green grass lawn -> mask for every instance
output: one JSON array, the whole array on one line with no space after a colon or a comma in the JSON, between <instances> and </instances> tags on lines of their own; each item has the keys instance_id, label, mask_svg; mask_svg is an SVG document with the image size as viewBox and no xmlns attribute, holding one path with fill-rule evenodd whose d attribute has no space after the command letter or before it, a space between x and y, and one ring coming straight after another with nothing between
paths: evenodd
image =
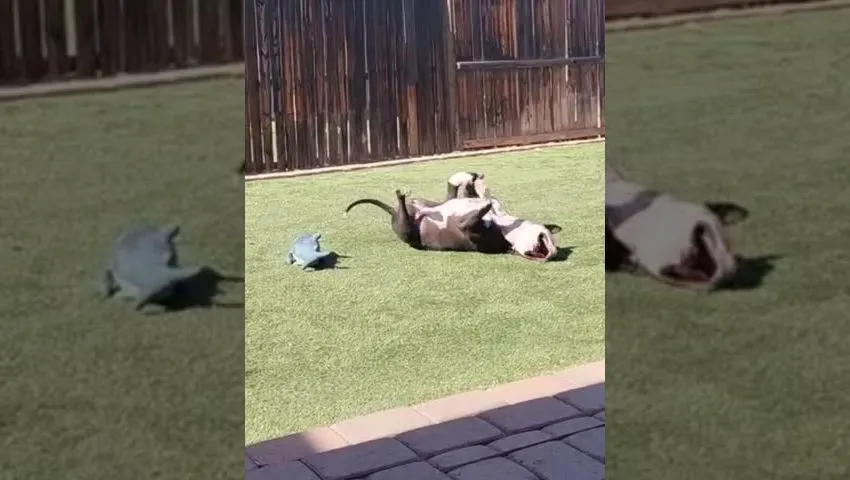
<instances>
[{"instance_id":1,"label":"green grass lawn","mask_svg":"<svg viewBox=\"0 0 850 480\"><path fill-rule=\"evenodd\" d=\"M608 155L641 182L693 199L732 199L750 208L752 216L732 234L743 256L782 255L759 288L700 296L628 276L610 276L606 282L608 451L607 476L613 479L837 479L850 477L846 456L850 422L850 375L847 267L850 169L848 165L850 112L850 60L846 47L850 10L720 22L652 31L609 34L607 38L607 119Z\"/></svg>"},{"instance_id":2,"label":"green grass lawn","mask_svg":"<svg viewBox=\"0 0 850 480\"><path fill-rule=\"evenodd\" d=\"M119 230L137 221L181 223L180 247L186 262L206 263L228 274L243 274L243 182L235 173L244 151L243 81L225 80L175 86L0 104L0 206L0 398L0 479L85 478L143 479L241 478L243 383L243 310L192 310L161 316L140 316L120 300L103 301L96 291L110 248ZM243 302L243 285L225 285L221 300Z\"/></svg>"},{"instance_id":3,"label":"green grass lawn","mask_svg":"<svg viewBox=\"0 0 850 480\"><path fill-rule=\"evenodd\" d=\"M604 144L592 144L372 170L249 183L246 188L246 440L248 444L375 411L422 402L448 394L515 380L604 357L603 186ZM444 198L447 176L461 170L484 172L493 192L511 213L533 220L560 224L564 230L555 237L559 246L575 248L567 261L539 264L513 256L417 251L400 242L391 231L389 215L373 206L356 207L345 219L342 212L350 201L366 196L391 201L396 187L433 200ZM335 271L305 272L285 264L284 257L296 233L321 232L324 247L346 256Z\"/></svg>"}]
</instances>

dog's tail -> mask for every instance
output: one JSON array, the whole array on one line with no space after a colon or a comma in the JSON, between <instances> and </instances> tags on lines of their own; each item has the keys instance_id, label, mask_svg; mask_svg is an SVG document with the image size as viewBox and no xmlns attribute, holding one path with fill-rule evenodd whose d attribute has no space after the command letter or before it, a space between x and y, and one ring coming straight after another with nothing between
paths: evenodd
<instances>
[{"instance_id":1,"label":"dog's tail","mask_svg":"<svg viewBox=\"0 0 850 480\"><path fill-rule=\"evenodd\" d=\"M394 210L387 204L378 200L374 199L365 198L353 202L346 208L345 212L346 216L350 210L356 206L362 204L371 204L376 206L380 208L392 216L394 214Z\"/></svg>"}]
</instances>

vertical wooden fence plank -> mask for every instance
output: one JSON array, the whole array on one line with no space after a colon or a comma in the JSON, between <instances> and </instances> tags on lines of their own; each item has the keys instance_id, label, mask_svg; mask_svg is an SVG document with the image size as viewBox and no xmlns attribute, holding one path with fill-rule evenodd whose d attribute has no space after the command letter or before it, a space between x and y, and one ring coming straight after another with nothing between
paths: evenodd
<instances>
[{"instance_id":1,"label":"vertical wooden fence plank","mask_svg":"<svg viewBox=\"0 0 850 480\"><path fill-rule=\"evenodd\" d=\"M459 144L459 138L457 99L457 77L455 43L451 21L452 5L450 0L443 0L439 5L441 30L442 34L440 38L442 48L440 52L441 64L444 86L444 114L445 141L443 147L444 153L456 150Z\"/></svg>"},{"instance_id":2,"label":"vertical wooden fence plank","mask_svg":"<svg viewBox=\"0 0 850 480\"><path fill-rule=\"evenodd\" d=\"M245 21L243 17L243 13L241 5L245 0L230 0L229 4L230 12L229 16L230 24L230 33L234 55L231 61L244 61L244 49L243 40L245 35L244 30Z\"/></svg>"},{"instance_id":3,"label":"vertical wooden fence plank","mask_svg":"<svg viewBox=\"0 0 850 480\"><path fill-rule=\"evenodd\" d=\"M368 159L368 139L366 126L368 117L368 106L366 93L368 88L367 68L364 45L366 40L365 15L366 0L351 0L346 4L349 8L347 17L350 36L347 40L349 53L350 77L349 102L353 111L353 115L350 134L352 150L350 159L352 163L365 163Z\"/></svg>"},{"instance_id":4,"label":"vertical wooden fence plank","mask_svg":"<svg viewBox=\"0 0 850 480\"><path fill-rule=\"evenodd\" d=\"M379 105L381 112L381 121L379 130L381 137L382 153L379 159L391 159L397 156L396 133L396 114L391 86L391 77L394 73L392 54L392 44L395 37L394 27L392 23L392 2L385 0L377 1L378 14L380 19L379 35L376 40L376 59L378 60L379 84L380 89L378 93Z\"/></svg>"},{"instance_id":5,"label":"vertical wooden fence plank","mask_svg":"<svg viewBox=\"0 0 850 480\"><path fill-rule=\"evenodd\" d=\"M511 136L516 137L521 135L521 124L522 106L520 103L520 91L524 90L526 86L520 82L519 70L513 70L508 73L509 82L508 103L510 111L508 121L510 125L506 130L507 134ZM510 58L519 58L519 49L517 8L516 1L512 1L506 5L510 40L508 53Z\"/></svg>"},{"instance_id":6,"label":"vertical wooden fence plank","mask_svg":"<svg viewBox=\"0 0 850 480\"><path fill-rule=\"evenodd\" d=\"M397 131L397 143L398 155L402 157L411 157L409 149L409 137L408 120L409 116L407 102L407 70L406 53L405 10L406 6L404 1L399 1L394 4L393 20L395 27L396 35L393 44L394 77L391 87L395 100Z\"/></svg>"},{"instance_id":7,"label":"vertical wooden fence plank","mask_svg":"<svg viewBox=\"0 0 850 480\"><path fill-rule=\"evenodd\" d=\"M313 46L309 42L309 11L306 4L308 0L295 0L296 7L295 11L296 25L296 40L297 50L296 58L297 66L295 70L296 78L296 90L295 94L298 99L296 110L298 118L298 146L300 150L298 157L299 169L313 168L316 161L316 133L314 128L315 110L313 103L313 94L311 82L314 68Z\"/></svg>"},{"instance_id":8,"label":"vertical wooden fence plank","mask_svg":"<svg viewBox=\"0 0 850 480\"><path fill-rule=\"evenodd\" d=\"M16 52L15 45L14 24L15 20L13 8L13 0L0 0L0 84L12 83L18 80L20 75L20 68L19 59Z\"/></svg>"},{"instance_id":9,"label":"vertical wooden fence plank","mask_svg":"<svg viewBox=\"0 0 850 480\"><path fill-rule=\"evenodd\" d=\"M257 27L258 59L258 79L260 92L258 106L260 114L261 138L263 154L262 159L263 171L270 172L273 165L273 152L271 140L271 114L270 101L271 89L269 69L269 45L267 20L270 10L269 4L277 0L257 1Z\"/></svg>"},{"instance_id":10,"label":"vertical wooden fence plank","mask_svg":"<svg viewBox=\"0 0 850 480\"><path fill-rule=\"evenodd\" d=\"M94 77L97 59L96 41L95 34L95 7L94 0L75 0L76 45L77 49L76 58L76 76L85 78Z\"/></svg>"},{"instance_id":11,"label":"vertical wooden fence plank","mask_svg":"<svg viewBox=\"0 0 850 480\"><path fill-rule=\"evenodd\" d=\"M495 138L506 136L505 128L507 124L505 86L507 79L506 70L490 72L489 76L491 80L489 94L491 101L492 114L490 118L490 135ZM488 22L491 26L491 36L489 40L492 59L497 60L509 58L507 47L507 27L503 14L504 8L502 4L507 2L499 2L490 9L490 17Z\"/></svg>"},{"instance_id":12,"label":"vertical wooden fence plank","mask_svg":"<svg viewBox=\"0 0 850 480\"><path fill-rule=\"evenodd\" d=\"M282 125L283 147L280 153L282 160L282 165L285 170L294 170L299 150L298 141L298 127L296 123L296 98L295 89L296 85L295 70L296 65L295 60L296 50L294 24L298 20L294 18L292 6L285 3L279 6L279 33L281 41L282 79L281 91L277 94L281 95L282 105L282 112L281 119Z\"/></svg>"},{"instance_id":13,"label":"vertical wooden fence plank","mask_svg":"<svg viewBox=\"0 0 850 480\"><path fill-rule=\"evenodd\" d=\"M265 38L268 63L268 96L269 116L275 121L270 123L269 139L272 150L272 156L268 164L272 171L277 171L283 168L281 153L283 142L282 73L281 26L281 7L279 1L267 1L266 5L265 32Z\"/></svg>"},{"instance_id":14,"label":"vertical wooden fence plank","mask_svg":"<svg viewBox=\"0 0 850 480\"><path fill-rule=\"evenodd\" d=\"M202 64L212 64L219 63L222 57L221 53L220 36L219 5L217 0L200 0L198 3L199 14L200 37L200 59Z\"/></svg>"},{"instance_id":15,"label":"vertical wooden fence plank","mask_svg":"<svg viewBox=\"0 0 850 480\"><path fill-rule=\"evenodd\" d=\"M45 63L42 50L40 19L40 5L38 1L32 0L18 2L19 23L20 31L21 49L23 64L23 75L29 81L33 82L38 80L44 75L45 69Z\"/></svg>"},{"instance_id":16,"label":"vertical wooden fence plank","mask_svg":"<svg viewBox=\"0 0 850 480\"><path fill-rule=\"evenodd\" d=\"M394 54L395 46L398 42L398 26L394 20L394 12L398 7L398 2L391 0L382 0L382 4L380 4L384 35L379 44L379 55L383 73L380 78L383 115L382 130L384 154L381 159L391 159L398 158L398 136L397 127L398 111L393 80L397 75L396 71L397 67Z\"/></svg>"},{"instance_id":17,"label":"vertical wooden fence plank","mask_svg":"<svg viewBox=\"0 0 850 480\"><path fill-rule=\"evenodd\" d=\"M263 153L262 146L262 134L259 107L260 100L258 79L259 73L257 55L257 41L255 0L245 0L244 5L245 31L245 56L246 70L245 81L246 103L246 127L250 132L250 160L249 167L250 173L261 173L261 162Z\"/></svg>"},{"instance_id":18,"label":"vertical wooden fence plank","mask_svg":"<svg viewBox=\"0 0 850 480\"><path fill-rule=\"evenodd\" d=\"M553 78L554 98L552 103L553 109L553 127L555 131L564 132L568 131L567 124L567 114L565 102L565 93L567 89L566 80L566 72L569 67L553 67L552 72ZM550 3L553 28L552 34L550 40L552 53L552 57L567 58L566 43L567 18L566 1L554 1Z\"/></svg>"},{"instance_id":19,"label":"vertical wooden fence plank","mask_svg":"<svg viewBox=\"0 0 850 480\"><path fill-rule=\"evenodd\" d=\"M340 67L344 68L344 44L339 41L344 33L344 21L337 6L339 2L322 0L322 16L325 27L321 46L326 63L325 95L327 115L327 142L328 146L327 157L329 165L344 165L345 155L343 145L341 141L344 127L341 121L340 91L344 90L345 86L341 78Z\"/></svg>"},{"instance_id":20,"label":"vertical wooden fence plank","mask_svg":"<svg viewBox=\"0 0 850 480\"><path fill-rule=\"evenodd\" d=\"M435 76L433 67L433 48L435 27L439 29L439 25L432 25L433 17L430 13L431 5L425 2L415 2L416 30L418 64L417 69L419 74L418 81L417 104L421 154L426 155L433 155L437 150L436 137L434 93L435 87Z\"/></svg>"},{"instance_id":21,"label":"vertical wooden fence plank","mask_svg":"<svg viewBox=\"0 0 850 480\"><path fill-rule=\"evenodd\" d=\"M107 76L126 70L125 39L126 35L122 26L124 22L124 14L121 0L98 0L98 29L100 33L99 44L99 63L102 73Z\"/></svg>"},{"instance_id":22,"label":"vertical wooden fence plank","mask_svg":"<svg viewBox=\"0 0 850 480\"><path fill-rule=\"evenodd\" d=\"M405 47L406 80L405 105L406 122L408 134L408 151L410 155L417 156L422 154L418 106L419 75L418 44L416 10L416 0L403 0L404 18L407 40Z\"/></svg>"},{"instance_id":23,"label":"vertical wooden fence plank","mask_svg":"<svg viewBox=\"0 0 850 480\"><path fill-rule=\"evenodd\" d=\"M281 42L281 55L283 62L282 92L278 94L283 96L284 115L282 115L284 123L284 133L287 143L286 169L291 170L300 169L305 159L306 143L305 125L302 121L304 113L303 98L300 82L299 72L301 59L299 59L301 17L298 11L297 1L284 1L279 6Z\"/></svg>"},{"instance_id":24,"label":"vertical wooden fence plank","mask_svg":"<svg viewBox=\"0 0 850 480\"><path fill-rule=\"evenodd\" d=\"M173 33L174 37L171 57L176 66L183 68L189 65L189 45L192 40L191 19L191 0L171 0ZM253 0L244 0L246 10L250 8L253 12ZM246 39L249 34L246 30Z\"/></svg>"},{"instance_id":25,"label":"vertical wooden fence plank","mask_svg":"<svg viewBox=\"0 0 850 480\"><path fill-rule=\"evenodd\" d=\"M308 70L307 82L310 107L310 124L313 131L310 141L313 145L312 156L315 166L320 167L328 166L328 160L326 143L327 109L325 98L326 86L326 62L323 45L324 25L325 20L322 11L322 0L311 0L305 3L305 11L308 15L306 25L306 39L305 49L301 54L309 57L307 66Z\"/></svg>"},{"instance_id":26,"label":"vertical wooden fence plank","mask_svg":"<svg viewBox=\"0 0 850 480\"><path fill-rule=\"evenodd\" d=\"M359 96L360 86L363 80L360 76L360 67L363 50L358 44L359 26L362 21L362 0L353 0L349 2L343 2L342 9L343 20L345 24L345 34L342 41L345 46L345 77L343 81L346 83L345 96L340 98L340 103L346 106L346 124L348 139L345 164L357 163L364 150L362 139L362 126L363 110L358 100Z\"/></svg>"},{"instance_id":27,"label":"vertical wooden fence plank","mask_svg":"<svg viewBox=\"0 0 850 480\"><path fill-rule=\"evenodd\" d=\"M351 124L351 106L349 102L351 85L350 80L352 65L350 60L351 48L347 43L351 27L345 17L346 7L339 2L329 1L330 6L334 7L334 22L340 30L335 30L337 34L334 48L338 53L337 59L339 88L336 103L340 113L339 120L339 126L340 136L339 140L342 156L339 164L346 164L350 162L351 151L350 147L352 140L350 132Z\"/></svg>"},{"instance_id":28,"label":"vertical wooden fence plank","mask_svg":"<svg viewBox=\"0 0 850 480\"><path fill-rule=\"evenodd\" d=\"M364 33L366 38L365 47L366 63L367 95L368 147L368 161L371 162L381 151L379 128L381 120L381 114L378 103L380 88L377 67L378 63L376 45L377 34L376 22L369 21L376 18L377 9L374 0L365 0L364 11L364 16L367 21L367 26Z\"/></svg>"},{"instance_id":29,"label":"vertical wooden fence plank","mask_svg":"<svg viewBox=\"0 0 850 480\"><path fill-rule=\"evenodd\" d=\"M149 54L149 59L146 66L146 70L153 71L161 71L165 70L169 67L170 59L170 54L168 18L168 0L146 0L148 11L148 22L145 26L147 37L147 46Z\"/></svg>"},{"instance_id":30,"label":"vertical wooden fence plank","mask_svg":"<svg viewBox=\"0 0 850 480\"><path fill-rule=\"evenodd\" d=\"M217 0L218 4L219 31L220 39L219 38L221 52L219 61L222 63L232 62L235 57L234 50L234 46L233 31L231 27L231 18L230 0Z\"/></svg>"},{"instance_id":31,"label":"vertical wooden fence plank","mask_svg":"<svg viewBox=\"0 0 850 480\"><path fill-rule=\"evenodd\" d=\"M64 0L45 0L45 19L47 50L47 74L51 77L55 78L63 75L68 72L68 62L65 20L65 4Z\"/></svg>"},{"instance_id":32,"label":"vertical wooden fence plank","mask_svg":"<svg viewBox=\"0 0 850 480\"><path fill-rule=\"evenodd\" d=\"M391 112L388 127L390 142L390 152L393 158L400 158L405 156L401 147L403 140L401 133L401 126L402 106L404 98L399 90L398 79L404 76L404 66L399 52L404 50L403 16L403 4L399 0L387 4L388 22L390 29L387 46L387 60L389 71L386 81L389 106Z\"/></svg>"},{"instance_id":33,"label":"vertical wooden fence plank","mask_svg":"<svg viewBox=\"0 0 850 480\"><path fill-rule=\"evenodd\" d=\"M132 0L124 0L121 5L122 15L122 22L118 25L123 25L123 51L125 60L124 69L119 69L119 71L125 71L131 73L136 73L144 71L148 60L147 55L147 37L145 30L148 14L146 3Z\"/></svg>"},{"instance_id":34,"label":"vertical wooden fence plank","mask_svg":"<svg viewBox=\"0 0 850 480\"><path fill-rule=\"evenodd\" d=\"M454 57L453 62L466 61L470 56L471 41L469 35L468 0L448 0L452 3L453 15L452 27L453 31ZM469 74L465 71L457 71L456 78L456 105L458 120L458 143L457 148L461 147L464 139L468 137L471 122L470 101L468 90L468 83Z\"/></svg>"}]
</instances>

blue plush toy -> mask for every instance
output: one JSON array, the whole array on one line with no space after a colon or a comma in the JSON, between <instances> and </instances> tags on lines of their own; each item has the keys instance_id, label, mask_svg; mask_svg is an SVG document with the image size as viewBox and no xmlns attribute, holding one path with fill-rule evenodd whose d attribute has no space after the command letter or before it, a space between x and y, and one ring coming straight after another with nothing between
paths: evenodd
<instances>
[{"instance_id":1,"label":"blue plush toy","mask_svg":"<svg viewBox=\"0 0 850 480\"><path fill-rule=\"evenodd\" d=\"M174 241L179 232L179 227L175 224L162 227L142 226L127 230L117 239L109 265L105 270L103 281L103 292L105 297L117 296L134 299L136 310L142 310L145 305L167 299L174 293L176 285L200 273L202 269L198 266L179 266Z\"/></svg>"},{"instance_id":2,"label":"blue plush toy","mask_svg":"<svg viewBox=\"0 0 850 480\"><path fill-rule=\"evenodd\" d=\"M322 251L319 242L322 234L305 234L299 236L290 250L287 259L289 265L294 264L302 266L302 271L310 267L316 269L322 266L324 260L333 253L329 251Z\"/></svg>"}]
</instances>

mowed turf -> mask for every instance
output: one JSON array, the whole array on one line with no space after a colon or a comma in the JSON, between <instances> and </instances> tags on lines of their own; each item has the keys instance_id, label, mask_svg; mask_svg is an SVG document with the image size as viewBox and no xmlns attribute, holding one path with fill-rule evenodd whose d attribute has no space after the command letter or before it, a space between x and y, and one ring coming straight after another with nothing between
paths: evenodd
<instances>
[{"instance_id":1,"label":"mowed turf","mask_svg":"<svg viewBox=\"0 0 850 480\"><path fill-rule=\"evenodd\" d=\"M604 144L591 144L364 171L248 183L246 187L246 438L248 444L392 407L404 406L454 393L511 381L604 357L603 186ZM558 223L564 230L556 236L558 246L574 249L566 261L540 264L516 256L417 251L398 240L391 231L389 214L371 205L358 206L344 218L343 211L350 202L366 196L392 202L396 187L430 199L444 199L446 180L455 171L483 171L492 190L510 213L540 222ZM286 265L284 258L296 234L321 232L324 247L350 258L341 258L338 270L313 272Z\"/></svg>"},{"instance_id":2,"label":"mowed turf","mask_svg":"<svg viewBox=\"0 0 850 480\"><path fill-rule=\"evenodd\" d=\"M718 22L652 31L608 34L607 126L609 161L619 164L639 182L694 200L734 200L751 209L751 219L733 230L733 239L748 262L750 280L762 278L762 286L701 296L620 274L606 281L608 450L607 477L630 480L700 478L770 479L848 478L847 439L850 434L850 356L846 338L850 337L847 265L850 170L847 165L850 148L850 92L846 79L850 73L846 44L850 10Z\"/></svg>"},{"instance_id":3,"label":"mowed turf","mask_svg":"<svg viewBox=\"0 0 850 480\"><path fill-rule=\"evenodd\" d=\"M159 316L141 316L121 300L103 300L98 293L102 272L117 233L136 222L177 222L183 227L178 246L186 262L207 264L230 276L243 274L243 182L236 172L244 150L243 81L224 80L175 86L0 104L0 206L0 439L0 477L12 479L73 478L233 479L241 476L243 381L243 310L191 310ZM222 285L221 300L242 303L244 290L241 284Z\"/></svg>"}]
</instances>

